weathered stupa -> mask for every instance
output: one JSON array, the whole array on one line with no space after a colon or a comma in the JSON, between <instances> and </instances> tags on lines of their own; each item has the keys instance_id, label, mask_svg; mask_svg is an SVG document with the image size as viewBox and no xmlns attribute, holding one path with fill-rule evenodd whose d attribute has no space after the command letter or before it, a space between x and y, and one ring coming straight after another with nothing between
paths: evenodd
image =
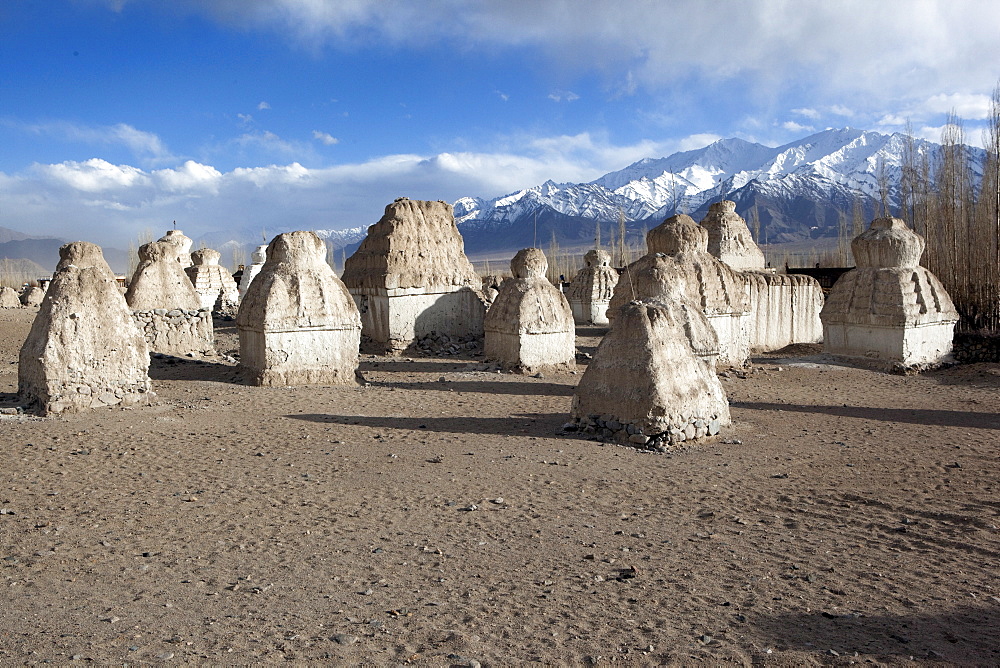
<instances>
[{"instance_id":1,"label":"weathered stupa","mask_svg":"<svg viewBox=\"0 0 1000 668\"><path fill-rule=\"evenodd\" d=\"M30 307L36 307L40 305L45 295L45 290L36 286L29 286L23 290L19 298L22 305Z\"/></svg>"},{"instance_id":2,"label":"weathered stupa","mask_svg":"<svg viewBox=\"0 0 1000 668\"><path fill-rule=\"evenodd\" d=\"M611 265L611 255L606 251L596 249L588 251L584 257L585 266L576 274L567 291L568 300L572 309L574 320L578 324L608 325L607 312L612 295L619 280L619 274Z\"/></svg>"},{"instance_id":3,"label":"weathered stupa","mask_svg":"<svg viewBox=\"0 0 1000 668\"><path fill-rule=\"evenodd\" d=\"M18 371L19 394L25 403L38 406L44 413L73 412L96 407L119 405L128 406L148 403L154 398L148 373L149 359L147 346L118 287L115 277L105 261L99 246L85 242L74 242L61 247L59 263L49 289L20 352Z\"/></svg>"},{"instance_id":4,"label":"weathered stupa","mask_svg":"<svg viewBox=\"0 0 1000 668\"><path fill-rule=\"evenodd\" d=\"M959 317L950 297L938 279L918 262L926 247L923 237L909 229L900 218L883 217L873 220L869 228L852 241L852 249L857 267L841 276L832 288L821 314L824 331L824 349L830 353L882 362L896 368L916 369L935 365L948 359L952 349L953 331Z\"/></svg>"},{"instance_id":5,"label":"weathered stupa","mask_svg":"<svg viewBox=\"0 0 1000 668\"><path fill-rule=\"evenodd\" d=\"M737 271L760 270L765 269L765 256L754 241L744 219L736 213L736 203L729 200L723 200L710 205L708 214L700 223L708 232L708 252Z\"/></svg>"},{"instance_id":6,"label":"weathered stupa","mask_svg":"<svg viewBox=\"0 0 1000 668\"><path fill-rule=\"evenodd\" d=\"M253 252L251 256L252 264L245 266L238 287L238 291L241 298L244 295L253 279L259 273L265 262L267 257L267 245L259 245Z\"/></svg>"},{"instance_id":7,"label":"weathered stupa","mask_svg":"<svg viewBox=\"0 0 1000 668\"><path fill-rule=\"evenodd\" d=\"M503 281L503 277L497 274L489 274L482 277L482 292L487 305L491 304L496 298L499 293L499 289Z\"/></svg>"},{"instance_id":8,"label":"weathered stupa","mask_svg":"<svg viewBox=\"0 0 1000 668\"><path fill-rule=\"evenodd\" d=\"M125 295L126 301L133 312L136 322L145 336L151 352L175 355L214 352L214 333L210 309L203 307L199 296L183 268L178 254L183 252L183 244L164 241L156 241L142 245L139 250L139 262Z\"/></svg>"},{"instance_id":9,"label":"weathered stupa","mask_svg":"<svg viewBox=\"0 0 1000 668\"><path fill-rule=\"evenodd\" d=\"M452 206L444 202L411 200L401 197L387 206L383 217L369 228L367 236L358 249L345 263L343 280L359 307L363 325L363 334L379 347L398 353L416 340L434 332L458 339L482 337L485 303L481 290L482 282L464 253L464 243L455 223Z\"/></svg>"},{"instance_id":10,"label":"weathered stupa","mask_svg":"<svg viewBox=\"0 0 1000 668\"><path fill-rule=\"evenodd\" d=\"M166 232L158 241L171 244L176 247L176 255L175 260L180 264L182 268L186 268L192 265L191 250L194 241L179 230L173 229Z\"/></svg>"},{"instance_id":11,"label":"weathered stupa","mask_svg":"<svg viewBox=\"0 0 1000 668\"><path fill-rule=\"evenodd\" d=\"M513 277L503 281L497 295L485 316L484 354L487 359L496 361L506 368L528 373L554 368L567 368L575 366L575 330L572 312L566 298L545 276L548 266L544 253L537 248L521 249L510 262Z\"/></svg>"},{"instance_id":12,"label":"weathered stupa","mask_svg":"<svg viewBox=\"0 0 1000 668\"><path fill-rule=\"evenodd\" d=\"M245 380L253 385L276 386L307 384L356 384L361 329L361 321L356 305L344 285L325 260L326 249L322 240L312 232L299 231L277 235L267 248L267 261L241 301L236 321L240 339L240 366L245 370Z\"/></svg>"},{"instance_id":13,"label":"weathered stupa","mask_svg":"<svg viewBox=\"0 0 1000 668\"><path fill-rule=\"evenodd\" d=\"M647 300L629 302L617 310L613 327L600 343L577 388L572 401L571 417L577 428L587 433L596 433L607 439L655 450L663 450L676 443L713 436L731 422L728 402L715 370L712 352L718 350L717 336L698 306L676 293L667 292L663 301Z\"/></svg>"},{"instance_id":14,"label":"weathered stupa","mask_svg":"<svg viewBox=\"0 0 1000 668\"><path fill-rule=\"evenodd\" d=\"M759 352L773 351L795 343L817 343L822 341L822 326L819 315L824 303L822 289L817 280L809 276L778 274L766 268L764 255L754 241L744 219L735 212L736 204L728 199L712 204L707 215L700 223L709 233L708 252L738 272L745 283L749 313L744 319L743 330L748 339L750 351Z\"/></svg>"},{"instance_id":15,"label":"weathered stupa","mask_svg":"<svg viewBox=\"0 0 1000 668\"><path fill-rule=\"evenodd\" d=\"M219 264L221 253L212 249L205 248L192 252L191 257L193 265L184 269L200 298L201 307L216 310L218 302L218 310L223 311L234 310L239 301L239 294L237 285L230 272Z\"/></svg>"},{"instance_id":16,"label":"weathered stupa","mask_svg":"<svg viewBox=\"0 0 1000 668\"><path fill-rule=\"evenodd\" d=\"M12 287L2 286L0 289L0 308L6 309L15 308L20 308L22 304L17 292Z\"/></svg>"},{"instance_id":17,"label":"weathered stupa","mask_svg":"<svg viewBox=\"0 0 1000 668\"><path fill-rule=\"evenodd\" d=\"M749 357L749 336L743 324L749 310L746 286L740 274L707 252L708 232L685 214L678 214L667 219L647 234L648 254L630 265L616 287L607 312L612 324L618 308L635 299L658 299L668 292L670 284L682 285L684 298L699 306L717 334L719 342L719 362L725 364L744 365Z\"/></svg>"}]
</instances>

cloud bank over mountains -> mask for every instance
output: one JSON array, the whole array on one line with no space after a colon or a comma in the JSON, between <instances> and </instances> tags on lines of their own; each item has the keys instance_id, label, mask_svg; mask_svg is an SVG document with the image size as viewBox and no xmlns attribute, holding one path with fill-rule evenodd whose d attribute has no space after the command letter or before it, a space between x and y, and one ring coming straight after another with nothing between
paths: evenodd
<instances>
[{"instance_id":1,"label":"cloud bank over mountains","mask_svg":"<svg viewBox=\"0 0 1000 668\"><path fill-rule=\"evenodd\" d=\"M174 167L148 169L96 159L35 165L13 175L0 172L0 188L5 200L4 226L31 233L70 238L85 230L89 241L122 246L146 230L161 231L174 222L191 236L224 229L295 227L306 229L342 229L370 225L379 219L385 205L400 196L451 201L472 193L494 196L549 179L561 181L585 181L647 155L672 152L714 140L711 136L699 136L669 143L643 142L634 146L614 146L604 140L586 135L533 139L513 152L481 153L443 153L427 156L404 154L383 156L361 163L310 169L299 163L235 168L227 172L190 159Z\"/></svg>"}]
</instances>

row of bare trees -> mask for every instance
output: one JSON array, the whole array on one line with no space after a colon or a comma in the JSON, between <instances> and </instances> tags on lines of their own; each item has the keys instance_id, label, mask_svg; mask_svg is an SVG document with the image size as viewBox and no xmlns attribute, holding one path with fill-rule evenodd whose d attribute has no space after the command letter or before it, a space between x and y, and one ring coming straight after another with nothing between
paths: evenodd
<instances>
[{"instance_id":1,"label":"row of bare trees","mask_svg":"<svg viewBox=\"0 0 1000 668\"><path fill-rule=\"evenodd\" d=\"M902 216L913 229L925 237L927 248L921 262L943 282L962 317L959 328L968 331L982 330L1000 333L1000 83L993 93L988 122L984 134L985 153L982 162L971 160L962 123L951 113L942 132L940 152L934 157L911 137L904 155L900 184L900 207Z\"/></svg>"}]
</instances>

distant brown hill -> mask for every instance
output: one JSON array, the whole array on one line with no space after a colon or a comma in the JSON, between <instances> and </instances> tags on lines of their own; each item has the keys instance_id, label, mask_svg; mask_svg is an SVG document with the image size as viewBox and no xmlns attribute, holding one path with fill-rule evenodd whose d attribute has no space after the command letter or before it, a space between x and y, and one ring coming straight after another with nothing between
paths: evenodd
<instances>
[{"instance_id":1,"label":"distant brown hill","mask_svg":"<svg viewBox=\"0 0 1000 668\"><path fill-rule=\"evenodd\" d=\"M0 259L19 260L26 260L42 268L41 276L51 274L59 260L59 249L67 240L54 238L36 237L29 236L10 229L0 227ZM104 257L114 271L119 272L124 272L128 264L127 252L115 248L103 247Z\"/></svg>"},{"instance_id":2,"label":"distant brown hill","mask_svg":"<svg viewBox=\"0 0 1000 668\"><path fill-rule=\"evenodd\" d=\"M23 282L29 282L51 274L53 270L47 270L37 263L26 259L12 259L2 258L0 261L0 285L5 285L18 289Z\"/></svg>"}]
</instances>

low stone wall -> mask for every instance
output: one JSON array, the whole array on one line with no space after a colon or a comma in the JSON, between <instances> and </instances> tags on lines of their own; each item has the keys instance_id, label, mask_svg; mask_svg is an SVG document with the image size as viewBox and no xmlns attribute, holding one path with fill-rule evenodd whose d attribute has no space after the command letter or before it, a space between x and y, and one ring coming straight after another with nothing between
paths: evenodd
<instances>
[{"instance_id":1,"label":"low stone wall","mask_svg":"<svg viewBox=\"0 0 1000 668\"><path fill-rule=\"evenodd\" d=\"M119 381L109 381L105 384L89 383L82 373L77 382L62 384L51 382L47 385L48 401L39 400L45 413L56 414L70 412L77 412L88 409L115 406L120 405L126 407L151 404L157 396L151 389L151 382L147 379L136 381L125 380Z\"/></svg>"},{"instance_id":2,"label":"low stone wall","mask_svg":"<svg viewBox=\"0 0 1000 668\"><path fill-rule=\"evenodd\" d=\"M664 452L681 443L716 436L720 431L723 422L717 417L692 418L685 423L671 425L659 433L647 434L632 421L624 421L612 415L588 415L588 417L564 426L567 431L575 430L585 434L594 434L605 440L629 445L636 448Z\"/></svg>"},{"instance_id":3,"label":"low stone wall","mask_svg":"<svg viewBox=\"0 0 1000 668\"><path fill-rule=\"evenodd\" d=\"M957 333L954 336L952 354L955 360L961 363L1000 363L1000 334L992 335Z\"/></svg>"},{"instance_id":4,"label":"low stone wall","mask_svg":"<svg viewBox=\"0 0 1000 668\"><path fill-rule=\"evenodd\" d=\"M205 307L197 310L171 309L133 310L133 316L149 347L150 352L172 355L182 355L190 352L203 353L214 351L214 333L211 311Z\"/></svg>"},{"instance_id":5,"label":"low stone wall","mask_svg":"<svg viewBox=\"0 0 1000 668\"><path fill-rule=\"evenodd\" d=\"M821 285L814 278L802 275L747 272L742 275L747 285L750 309L746 322L749 331L750 347L753 352L765 352L777 350L796 343L820 343L823 339L823 328L820 316L824 301Z\"/></svg>"}]
</instances>

